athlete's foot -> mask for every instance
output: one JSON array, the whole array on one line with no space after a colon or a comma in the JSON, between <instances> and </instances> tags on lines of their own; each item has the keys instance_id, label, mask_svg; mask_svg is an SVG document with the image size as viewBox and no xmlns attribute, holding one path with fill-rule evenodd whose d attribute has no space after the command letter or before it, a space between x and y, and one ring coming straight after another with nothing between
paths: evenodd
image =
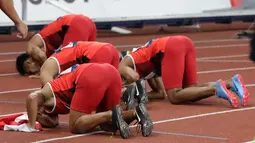
<instances>
[{"instance_id":1,"label":"athlete's foot","mask_svg":"<svg viewBox=\"0 0 255 143\"><path fill-rule=\"evenodd\" d=\"M215 84L216 90L216 94L218 97L229 101L230 104L235 108L239 107L238 106L238 104L236 96L228 90L223 80L219 79L221 80L218 80Z\"/></svg>"},{"instance_id":2,"label":"athlete's foot","mask_svg":"<svg viewBox=\"0 0 255 143\"><path fill-rule=\"evenodd\" d=\"M112 110L112 123L113 127L115 130L115 131L119 130L120 132L121 137L125 139L129 137L130 133L129 126L124 120L122 116L122 110L120 105L115 106Z\"/></svg>"},{"instance_id":3,"label":"athlete's foot","mask_svg":"<svg viewBox=\"0 0 255 143\"><path fill-rule=\"evenodd\" d=\"M139 124L141 124L142 131L142 135L145 137L149 136L151 133L153 128L153 124L152 120L151 120L145 105L144 103L140 103L136 108L136 113L138 120Z\"/></svg>"},{"instance_id":4,"label":"athlete's foot","mask_svg":"<svg viewBox=\"0 0 255 143\"><path fill-rule=\"evenodd\" d=\"M242 106L246 106L248 103L249 97L249 93L244 83L242 76L238 74L237 74L233 76L232 79L232 86L231 90L236 93L239 97L241 101Z\"/></svg>"},{"instance_id":5,"label":"athlete's foot","mask_svg":"<svg viewBox=\"0 0 255 143\"><path fill-rule=\"evenodd\" d=\"M148 102L148 98L146 90L146 85L145 80L141 80L143 79L136 81L136 84L138 92L139 92L137 97L138 99L138 103L142 103L146 104Z\"/></svg>"},{"instance_id":6,"label":"athlete's foot","mask_svg":"<svg viewBox=\"0 0 255 143\"><path fill-rule=\"evenodd\" d=\"M130 87L129 85L123 94L123 101L125 102L126 106L126 110L134 109L135 107L135 100L136 102L135 98L136 88L134 85L130 85Z\"/></svg>"}]
</instances>

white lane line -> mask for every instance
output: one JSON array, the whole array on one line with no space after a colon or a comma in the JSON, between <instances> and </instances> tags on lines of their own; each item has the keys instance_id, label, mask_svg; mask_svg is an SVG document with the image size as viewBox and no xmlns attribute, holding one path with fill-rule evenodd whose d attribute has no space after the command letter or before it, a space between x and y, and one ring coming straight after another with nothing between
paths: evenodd
<instances>
[{"instance_id":1,"label":"white lane line","mask_svg":"<svg viewBox=\"0 0 255 143\"><path fill-rule=\"evenodd\" d=\"M255 138L253 141L248 141L243 143L255 143Z\"/></svg>"},{"instance_id":2,"label":"white lane line","mask_svg":"<svg viewBox=\"0 0 255 143\"><path fill-rule=\"evenodd\" d=\"M224 42L231 42L244 41L251 41L248 39L217 39L213 40L206 40L194 41L194 43L211 43Z\"/></svg>"},{"instance_id":3,"label":"white lane line","mask_svg":"<svg viewBox=\"0 0 255 143\"><path fill-rule=\"evenodd\" d=\"M255 85L255 84L246 84L246 87L254 87Z\"/></svg>"},{"instance_id":4,"label":"white lane line","mask_svg":"<svg viewBox=\"0 0 255 143\"><path fill-rule=\"evenodd\" d=\"M216 73L222 72L237 71L251 70L255 69L255 65L254 67L251 67L237 68L224 69L218 70L214 70L202 71L196 73L201 74Z\"/></svg>"},{"instance_id":5,"label":"white lane line","mask_svg":"<svg viewBox=\"0 0 255 143\"><path fill-rule=\"evenodd\" d=\"M250 110L254 110L255 108L255 107L246 107L248 108L244 108L229 110L214 112L207 113L194 115L190 116L186 116L182 117L169 119L165 120L161 120L153 122L153 124L159 124L171 122L179 121L183 120L192 119L196 118L209 116L223 114L235 112ZM54 138L42 140L36 141L31 143L42 143L54 141L61 140L70 139L80 137L92 135L98 134L104 132L102 131L96 131L98 132L93 132L88 134L74 135L63 137ZM132 127L136 127L134 124L133 126L129 126Z\"/></svg>"},{"instance_id":6,"label":"white lane line","mask_svg":"<svg viewBox=\"0 0 255 143\"><path fill-rule=\"evenodd\" d=\"M41 88L30 88L26 89L14 90L3 91L0 91L0 94L15 93L20 92L33 91L40 89Z\"/></svg>"},{"instance_id":7,"label":"white lane line","mask_svg":"<svg viewBox=\"0 0 255 143\"><path fill-rule=\"evenodd\" d=\"M195 48L200 49L216 48L225 48L238 47L244 47L244 48L250 45L248 44L233 44L231 45L220 45L206 46L200 46Z\"/></svg>"},{"instance_id":8,"label":"white lane line","mask_svg":"<svg viewBox=\"0 0 255 143\"><path fill-rule=\"evenodd\" d=\"M224 42L230 42L245 41L249 41L249 39L219 39L215 40L206 40L196 41L192 41L196 44L197 43L216 43L221 42L219 43ZM143 45L145 44L127 44L123 45L117 45L114 47L119 48L123 48L138 47ZM17 52L0 52L0 56L3 55L15 55L20 54L26 52L24 51L21 51ZM236 47L237 46L248 46L248 44L232 44L232 46ZM211 46L203 46L201 47L197 47L200 48L207 48ZM231 45L222 45L224 47L231 47ZM216 46L216 48L220 48L220 46ZM214 46L210 48L215 48L215 46Z\"/></svg>"},{"instance_id":9,"label":"white lane line","mask_svg":"<svg viewBox=\"0 0 255 143\"><path fill-rule=\"evenodd\" d=\"M196 44L203 43L217 43L226 42L230 42L249 41L249 39L224 39L220 40L220 39L218 40L206 40L196 41L192 41ZM138 47L143 45L145 44L134 44L130 45L116 45L116 48L125 48L134 47ZM246 45L242 45L242 46L246 46L249 44L244 44ZM234 44L236 45L233 44L234 46L237 45L239 44ZM204 46L202 47L206 47L208 46ZM241 46L240 44L239 46Z\"/></svg>"},{"instance_id":10,"label":"white lane line","mask_svg":"<svg viewBox=\"0 0 255 143\"><path fill-rule=\"evenodd\" d=\"M227 110L222 111L214 112L207 113L194 115L190 116L183 117L170 119L157 121L152 123L156 124L160 124L170 122L179 121L184 120L197 118L202 117L214 115L216 115L228 113L243 111L249 110L253 110L255 109L255 105L254 107L250 107L237 109Z\"/></svg>"},{"instance_id":11,"label":"white lane line","mask_svg":"<svg viewBox=\"0 0 255 143\"><path fill-rule=\"evenodd\" d=\"M248 60L225 60L219 59L221 60L197 60L197 62L210 62L223 63L252 63L252 61Z\"/></svg>"},{"instance_id":12,"label":"white lane line","mask_svg":"<svg viewBox=\"0 0 255 143\"><path fill-rule=\"evenodd\" d=\"M19 75L19 73L8 73L4 74L0 74L0 77L7 76Z\"/></svg>"},{"instance_id":13,"label":"white lane line","mask_svg":"<svg viewBox=\"0 0 255 143\"><path fill-rule=\"evenodd\" d=\"M3 117L17 114L22 114L27 112L18 112L16 113L5 114L1 114L0 117Z\"/></svg>"},{"instance_id":14,"label":"white lane line","mask_svg":"<svg viewBox=\"0 0 255 143\"><path fill-rule=\"evenodd\" d=\"M194 134L181 133L171 132L157 131L153 130L152 133L160 134L165 135L181 136L186 137L198 138L205 139L220 140L229 140L229 138L218 137L214 136L206 136L202 135Z\"/></svg>"},{"instance_id":15,"label":"white lane line","mask_svg":"<svg viewBox=\"0 0 255 143\"><path fill-rule=\"evenodd\" d=\"M217 56L203 57L197 58L197 60L205 60L216 59L229 58L245 57L248 57L250 55L246 54L241 54L237 55L233 55L221 56Z\"/></svg>"},{"instance_id":16,"label":"white lane line","mask_svg":"<svg viewBox=\"0 0 255 143\"><path fill-rule=\"evenodd\" d=\"M14 55L24 53L26 51L21 51L19 52L0 52L0 56L10 55Z\"/></svg>"},{"instance_id":17,"label":"white lane line","mask_svg":"<svg viewBox=\"0 0 255 143\"><path fill-rule=\"evenodd\" d=\"M11 62L13 62L17 60L15 59L9 59L7 60L0 60L0 63Z\"/></svg>"}]
</instances>

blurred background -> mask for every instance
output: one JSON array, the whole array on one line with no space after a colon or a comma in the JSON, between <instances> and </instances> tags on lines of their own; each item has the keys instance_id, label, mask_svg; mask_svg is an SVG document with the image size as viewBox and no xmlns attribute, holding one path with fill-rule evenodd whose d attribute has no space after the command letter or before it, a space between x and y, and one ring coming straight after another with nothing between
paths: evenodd
<instances>
[{"instance_id":1,"label":"blurred background","mask_svg":"<svg viewBox=\"0 0 255 143\"><path fill-rule=\"evenodd\" d=\"M203 32L225 30L241 30L230 38L240 38L240 35L245 34L240 32L253 30L253 26L255 11L254 12L255 0L15 0L14 2L16 10L17 10L20 16L29 26L30 35L26 40L30 38L34 33L40 30L47 24L61 16L72 13L78 13L86 15L93 19L97 26L98 32L98 37L111 36L131 36L135 34L149 34L162 33L177 34L191 32ZM16 30L9 18L0 11L0 41L2 42L7 41L20 40L14 36Z\"/></svg>"},{"instance_id":2,"label":"blurred background","mask_svg":"<svg viewBox=\"0 0 255 143\"><path fill-rule=\"evenodd\" d=\"M12 21L4 14L0 10L0 105L0 118L13 113L26 111L24 104L27 96L31 91L38 90L41 86L40 79L34 79L19 75L15 67L16 58L20 53L25 51L28 41L31 37L45 26L59 17L70 13L83 14L91 18L95 23L98 30L97 37L97 41L108 42L114 45L124 55L126 51L144 44L153 38L157 38L172 35L184 35L192 39L196 47L197 65L197 73L199 82L203 83L220 79L228 79L237 73L242 74L251 95L255 92L255 76L253 76L255 68L254 64L249 58L249 49L250 36L254 29L255 13L255 0L14 0L15 8L20 16L29 28L29 35L26 39L22 40L16 37L17 33ZM175 105L169 104L168 100L160 100L154 102L148 106L151 118L158 124L155 128L154 137L141 140L141 138L129 140L127 142L179 142L189 143L210 142L229 140L229 142L242 142L254 139L254 130L255 126L254 121L255 98L251 96L248 108L226 111L230 109L229 103L214 97L204 100L195 104L180 105ZM83 141L92 142L106 142L107 138L112 142L119 142L120 140L106 137L105 135L80 138L71 140L73 136L69 133L67 121L69 117L65 116L61 116L62 126L53 131L49 130L41 134L34 135L28 134L14 134L10 132L0 132L0 142L29 142L33 141L46 142L54 140L61 143L70 141L74 143ZM215 113L224 115L205 117L203 116L216 115ZM238 111L240 112L231 114L229 113ZM253 140L248 143L254 143ZM64 136L67 136L66 141ZM242 112L244 110L251 110Z\"/></svg>"}]
</instances>

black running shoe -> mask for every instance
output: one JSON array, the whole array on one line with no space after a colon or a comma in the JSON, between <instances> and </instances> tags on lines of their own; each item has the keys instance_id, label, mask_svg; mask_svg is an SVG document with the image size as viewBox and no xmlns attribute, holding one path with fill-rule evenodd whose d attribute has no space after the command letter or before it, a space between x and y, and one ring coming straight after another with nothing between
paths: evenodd
<instances>
[{"instance_id":1,"label":"black running shoe","mask_svg":"<svg viewBox=\"0 0 255 143\"><path fill-rule=\"evenodd\" d=\"M135 107L136 102L135 104L136 99L135 101L136 87L134 85L130 85L130 87L129 85L123 94L123 101L125 102L127 110L134 109Z\"/></svg>"},{"instance_id":2,"label":"black running shoe","mask_svg":"<svg viewBox=\"0 0 255 143\"><path fill-rule=\"evenodd\" d=\"M144 104L148 103L148 99L147 95L146 86L145 80L139 79L141 80L136 81L136 85L139 93L137 99L138 97L138 103L144 103Z\"/></svg>"},{"instance_id":3,"label":"black running shoe","mask_svg":"<svg viewBox=\"0 0 255 143\"><path fill-rule=\"evenodd\" d=\"M142 131L142 135L145 137L149 136L151 133L153 128L153 124L152 120L151 120L147 110L145 104L141 103L136 107L136 113L138 120L139 124L141 124Z\"/></svg>"},{"instance_id":4,"label":"black running shoe","mask_svg":"<svg viewBox=\"0 0 255 143\"><path fill-rule=\"evenodd\" d=\"M129 125L123 120L122 115L122 110L120 105L116 105L112 110L112 123L113 127L116 131L119 130L120 132L121 137L124 139L128 138L130 134Z\"/></svg>"}]
</instances>

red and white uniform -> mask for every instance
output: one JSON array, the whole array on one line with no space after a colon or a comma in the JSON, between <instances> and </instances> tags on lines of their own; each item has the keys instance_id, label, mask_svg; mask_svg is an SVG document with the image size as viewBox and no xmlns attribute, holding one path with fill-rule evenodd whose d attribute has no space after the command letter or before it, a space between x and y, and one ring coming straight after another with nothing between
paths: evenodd
<instances>
[{"instance_id":1,"label":"red and white uniform","mask_svg":"<svg viewBox=\"0 0 255 143\"><path fill-rule=\"evenodd\" d=\"M117 50L112 44L99 42L80 41L78 42L72 42L70 43L66 46L62 48L55 51L57 53L55 53L48 59L55 59L59 66L59 73L60 73L67 69L76 64L91 63L108 63L112 65L117 69L118 69L119 63L119 54Z\"/></svg>"},{"instance_id":2,"label":"red and white uniform","mask_svg":"<svg viewBox=\"0 0 255 143\"><path fill-rule=\"evenodd\" d=\"M106 63L102 64L88 63L90 64L83 64L78 66L71 72L64 74L60 76L56 79L47 83L50 87L52 91L54 98L54 106L52 110L46 112L51 115L62 114L68 114L70 111L70 109L80 112L84 113L89 114L98 109L101 111L106 111L110 110L115 106L120 103L120 99L122 84L121 78L118 72L118 70L111 65ZM107 76L104 75L107 74Z\"/></svg>"},{"instance_id":3,"label":"red and white uniform","mask_svg":"<svg viewBox=\"0 0 255 143\"><path fill-rule=\"evenodd\" d=\"M44 44L44 48L47 57L51 56L54 52L54 50L58 49L61 45L64 46L71 42L80 41L95 41L96 39L96 32L97 32L95 24L90 18L83 15L77 14L69 14L71 15L66 15L61 17L49 24L40 31L37 35L42 38Z\"/></svg>"},{"instance_id":4,"label":"red and white uniform","mask_svg":"<svg viewBox=\"0 0 255 143\"><path fill-rule=\"evenodd\" d=\"M148 79L154 77L155 75L162 76L162 80L164 84L166 90L171 88L175 88L195 84L197 83L196 62L196 51L192 41L188 38L184 36L169 36L149 41L146 45L140 47L134 51L129 55L132 59L134 64L134 69L140 76L142 78Z\"/></svg>"}]
</instances>

